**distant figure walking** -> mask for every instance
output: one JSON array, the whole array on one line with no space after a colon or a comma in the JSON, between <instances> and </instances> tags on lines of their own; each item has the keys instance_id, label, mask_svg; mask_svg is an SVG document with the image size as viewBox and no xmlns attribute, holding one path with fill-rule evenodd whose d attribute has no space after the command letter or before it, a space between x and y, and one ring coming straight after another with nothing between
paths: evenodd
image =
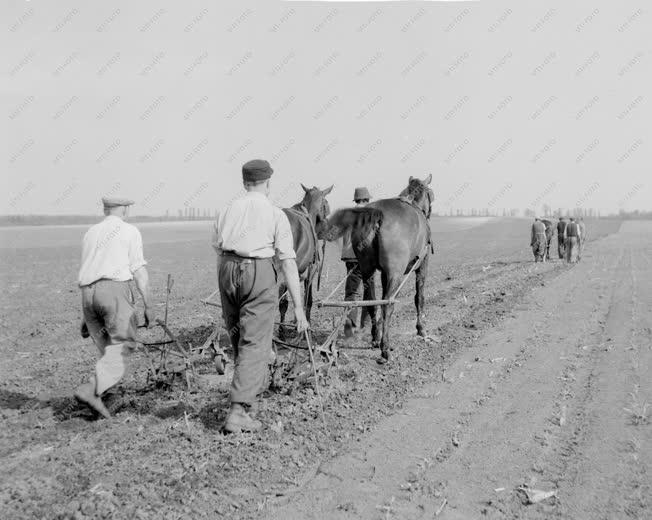
<instances>
[{"instance_id":1,"label":"distant figure walking","mask_svg":"<svg viewBox=\"0 0 652 520\"><path fill-rule=\"evenodd\" d=\"M546 253L547 242L546 235L546 228L544 223L538 218L536 217L531 229L531 245L535 260L535 262L544 262Z\"/></svg>"},{"instance_id":2,"label":"distant figure walking","mask_svg":"<svg viewBox=\"0 0 652 520\"><path fill-rule=\"evenodd\" d=\"M341 259L345 264L347 270L348 276L345 287L345 301L353 301L363 299L363 284L361 271L351 241L351 231L349 230L343 236ZM344 326L345 336L351 337L355 331L364 327L365 318L367 314L366 309L363 308L361 314L358 307L352 307ZM362 207L368 204L371 198L369 190L365 187L357 187L354 192L354 202L357 207ZM361 315L360 322L358 322L359 313Z\"/></svg>"},{"instance_id":3,"label":"distant figure walking","mask_svg":"<svg viewBox=\"0 0 652 520\"><path fill-rule=\"evenodd\" d=\"M557 225L558 254L560 260L565 258L565 242L564 235L567 224L566 220L560 216Z\"/></svg>"},{"instance_id":4,"label":"distant figure walking","mask_svg":"<svg viewBox=\"0 0 652 520\"><path fill-rule=\"evenodd\" d=\"M579 259L582 236L581 238L581 231L579 226L575 221L575 219L571 217L569 222L566 227L564 235L565 239L565 247L566 261L569 263L576 263Z\"/></svg>"},{"instance_id":5,"label":"distant figure walking","mask_svg":"<svg viewBox=\"0 0 652 520\"><path fill-rule=\"evenodd\" d=\"M550 247L554 233L554 228L553 223L549 220L545 219L541 219L545 227L546 241L546 248L545 252L544 261L550 260Z\"/></svg>"},{"instance_id":6,"label":"distant figure walking","mask_svg":"<svg viewBox=\"0 0 652 520\"><path fill-rule=\"evenodd\" d=\"M578 260L581 260L582 255L584 246L586 242L587 237L586 230L586 226L584 222L583 217L580 217L579 221L580 235L580 246L579 251Z\"/></svg>"}]
</instances>

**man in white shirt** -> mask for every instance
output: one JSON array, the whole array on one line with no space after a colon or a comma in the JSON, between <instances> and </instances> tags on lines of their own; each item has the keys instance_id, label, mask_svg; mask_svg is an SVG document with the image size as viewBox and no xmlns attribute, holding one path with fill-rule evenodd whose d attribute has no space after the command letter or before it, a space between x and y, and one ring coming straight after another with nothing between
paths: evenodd
<instances>
[{"instance_id":1,"label":"man in white shirt","mask_svg":"<svg viewBox=\"0 0 652 520\"><path fill-rule=\"evenodd\" d=\"M231 389L231 406L223 429L230 433L259 430L262 424L250 416L250 410L265 382L272 345L273 329L277 306L277 273L272 259L277 254L294 304L298 333L302 333L309 328L301 297L292 233L287 216L268 199L270 178L273 172L268 162L263 160L251 160L242 167L243 184L247 193L218 212L213 239L213 246L217 253L217 269L223 316L234 352L235 366Z\"/></svg>"},{"instance_id":2,"label":"man in white shirt","mask_svg":"<svg viewBox=\"0 0 652 520\"><path fill-rule=\"evenodd\" d=\"M137 320L135 312L135 302L130 283L133 279L145 305L145 326L153 325L153 316L149 301L148 275L143 254L142 238L138 229L125 221L128 208L134 201L117 198L102 198L106 218L88 230L83 239L81 268L79 274L79 283L82 293L82 309L83 313L82 336L92 338L101 356L96 365L94 377L77 388L74 395L80 401L88 405L107 419L111 415L101 400L102 394L120 381L125 371L125 356L129 354L133 343L137 341Z\"/></svg>"}]
</instances>

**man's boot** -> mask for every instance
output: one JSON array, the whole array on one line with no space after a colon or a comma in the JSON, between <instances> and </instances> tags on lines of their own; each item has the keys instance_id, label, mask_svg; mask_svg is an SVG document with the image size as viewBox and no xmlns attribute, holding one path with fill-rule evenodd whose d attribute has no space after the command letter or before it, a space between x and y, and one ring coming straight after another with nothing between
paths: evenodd
<instances>
[{"instance_id":1,"label":"man's boot","mask_svg":"<svg viewBox=\"0 0 652 520\"><path fill-rule=\"evenodd\" d=\"M103 417L108 419L112 416L103 403L100 397L95 394L95 379L92 377L90 381L79 386L74 392L74 396L78 401L87 405L90 407Z\"/></svg>"},{"instance_id":2,"label":"man's boot","mask_svg":"<svg viewBox=\"0 0 652 520\"><path fill-rule=\"evenodd\" d=\"M262 429L262 423L252 418L241 403L232 403L225 423L223 429L226 433L254 432Z\"/></svg>"},{"instance_id":3,"label":"man's boot","mask_svg":"<svg viewBox=\"0 0 652 520\"><path fill-rule=\"evenodd\" d=\"M90 333L88 329L87 325L85 321L82 321L80 327L80 333L82 338L86 339L86 338L90 337Z\"/></svg>"}]
</instances>

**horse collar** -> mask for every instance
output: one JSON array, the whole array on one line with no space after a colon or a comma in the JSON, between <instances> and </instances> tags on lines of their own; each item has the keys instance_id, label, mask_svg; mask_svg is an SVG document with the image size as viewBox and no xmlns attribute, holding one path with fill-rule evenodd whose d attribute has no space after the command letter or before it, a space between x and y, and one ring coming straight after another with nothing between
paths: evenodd
<instances>
[{"instance_id":1,"label":"horse collar","mask_svg":"<svg viewBox=\"0 0 652 520\"><path fill-rule=\"evenodd\" d=\"M398 199L399 200L405 203L410 205L417 210L423 214L426 218L427 220L428 216L428 215L426 211L421 208L415 203L414 199L404 196L399 196Z\"/></svg>"}]
</instances>

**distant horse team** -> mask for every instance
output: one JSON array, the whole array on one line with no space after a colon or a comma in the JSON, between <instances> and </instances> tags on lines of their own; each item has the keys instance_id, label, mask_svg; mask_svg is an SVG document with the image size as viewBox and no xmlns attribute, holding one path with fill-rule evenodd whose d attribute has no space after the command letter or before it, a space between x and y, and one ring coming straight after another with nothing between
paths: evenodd
<instances>
[{"instance_id":1,"label":"distant horse team","mask_svg":"<svg viewBox=\"0 0 652 520\"><path fill-rule=\"evenodd\" d=\"M583 219L581 216L578 223L573 216L568 222L565 218L560 216L556 228L558 239L558 253L559 259L563 259L570 263L575 263L581 259L582 252L586 239L586 227ZM550 259L550 247L555 231L555 227L550 220L535 218L533 225L532 223L530 244L536 262L544 262Z\"/></svg>"}]
</instances>

